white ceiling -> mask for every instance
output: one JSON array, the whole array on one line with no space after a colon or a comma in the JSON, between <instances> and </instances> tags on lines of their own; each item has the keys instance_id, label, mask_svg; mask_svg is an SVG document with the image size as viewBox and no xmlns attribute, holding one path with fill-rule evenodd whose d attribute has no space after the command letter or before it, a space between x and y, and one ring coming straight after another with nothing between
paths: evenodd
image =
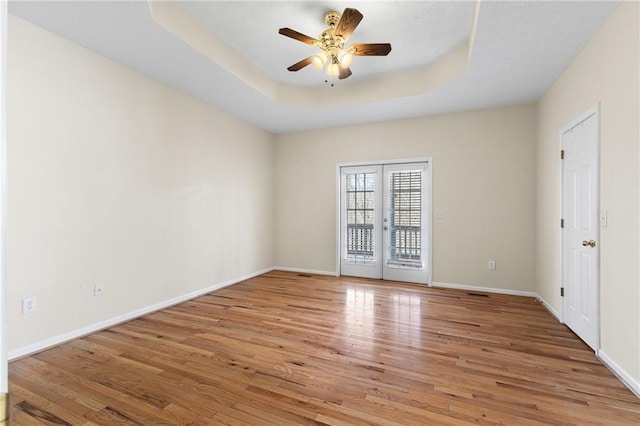
<instances>
[{"instance_id":1,"label":"white ceiling","mask_svg":"<svg viewBox=\"0 0 640 426\"><path fill-rule=\"evenodd\" d=\"M351 83L359 78L416 67L431 63L443 54L464 43L469 35L474 5L474 1L461 1L448 3L436 2L366 2L356 1L349 3L333 1L319 2L224 2L180 1L186 9L205 23L208 27L236 49L242 52L276 81L302 85L322 85L324 80L321 73L310 67L294 74L286 70L288 66L316 53L318 49L278 34L277 30L282 27L289 27L317 39L327 27L323 21L323 14L329 10L336 10L341 13L345 6L356 7L365 16L347 43L363 43L388 42L392 44L392 52L387 59L366 57L356 59L351 67L355 75L343 83Z\"/></svg>"},{"instance_id":2,"label":"white ceiling","mask_svg":"<svg viewBox=\"0 0 640 426\"><path fill-rule=\"evenodd\" d=\"M294 107L267 96L214 60L194 48L154 21L146 1L112 2L81 1L73 2L8 2L11 13L255 125L274 133L280 133L524 103L537 100L588 41L617 6L617 1L558 2L548 1L484 1L480 5L468 72L425 93L347 105L321 108ZM404 78L406 72L425 68L467 42L474 17L474 1L359 1L341 2L329 1L281 1L185 1L178 4L202 22L209 30L247 58L270 79L281 84L317 88L338 94L355 86L383 84L379 76ZM330 87L325 84L322 73L310 66L296 73L286 72L286 67L315 53L315 48L278 34L278 28L289 27L315 38L324 30L323 15L328 9L341 11L346 7L356 7L365 17L350 39L350 43L391 42L393 51L386 57L356 57L352 66L353 76Z\"/></svg>"}]
</instances>

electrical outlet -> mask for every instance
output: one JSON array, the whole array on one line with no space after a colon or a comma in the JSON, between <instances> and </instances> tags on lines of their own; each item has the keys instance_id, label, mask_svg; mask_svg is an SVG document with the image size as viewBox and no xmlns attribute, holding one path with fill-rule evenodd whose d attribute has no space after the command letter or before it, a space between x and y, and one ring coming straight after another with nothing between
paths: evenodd
<instances>
[{"instance_id":1,"label":"electrical outlet","mask_svg":"<svg viewBox=\"0 0 640 426\"><path fill-rule=\"evenodd\" d=\"M37 298L35 297L27 297L22 299L22 310L23 314L26 314L31 313L37 310Z\"/></svg>"},{"instance_id":2,"label":"electrical outlet","mask_svg":"<svg viewBox=\"0 0 640 426\"><path fill-rule=\"evenodd\" d=\"M96 283L94 287L94 295L97 296L101 296L104 292L104 285L100 283Z\"/></svg>"},{"instance_id":3,"label":"electrical outlet","mask_svg":"<svg viewBox=\"0 0 640 426\"><path fill-rule=\"evenodd\" d=\"M496 262L494 261L489 261L488 264L488 269L491 270L495 270L496 268Z\"/></svg>"}]
</instances>

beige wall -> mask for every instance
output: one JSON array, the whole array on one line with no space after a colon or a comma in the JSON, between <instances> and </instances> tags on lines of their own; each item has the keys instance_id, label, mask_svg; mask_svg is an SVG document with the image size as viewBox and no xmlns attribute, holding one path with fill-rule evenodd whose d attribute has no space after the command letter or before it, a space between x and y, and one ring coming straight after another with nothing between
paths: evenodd
<instances>
[{"instance_id":1,"label":"beige wall","mask_svg":"<svg viewBox=\"0 0 640 426\"><path fill-rule=\"evenodd\" d=\"M639 99L640 90L639 83L639 6L637 2L627 2L622 4L580 54L576 57L539 102L538 122L537 183L537 278L539 294L560 312L562 303L559 293L561 272L560 257L560 195L559 132L586 110L599 103L601 114L600 150L601 154L600 172L601 178L600 192L601 209L608 211L608 227L600 229L601 265L600 285L601 305L601 349L636 381L640 384L640 277L638 268L640 256L640 226Z\"/></svg>"},{"instance_id":2,"label":"beige wall","mask_svg":"<svg viewBox=\"0 0 640 426\"><path fill-rule=\"evenodd\" d=\"M535 105L521 106L337 128L277 136L275 147L276 229L276 266L335 272L336 240L336 164L346 162L413 158L430 156L433 160L433 209L444 211L445 219L433 221L433 281L525 291L535 291L535 251L533 242L535 238ZM489 259L498 262L494 272L487 269Z\"/></svg>"},{"instance_id":3,"label":"beige wall","mask_svg":"<svg viewBox=\"0 0 640 426\"><path fill-rule=\"evenodd\" d=\"M12 16L9 23L8 70L8 195L8 314L10 351L272 266L273 232L272 178L273 136ZM21 299L26 296L38 297L38 311L28 315L21 314ZM104 283L106 293L99 297L93 295L93 284Z\"/></svg>"}]
</instances>

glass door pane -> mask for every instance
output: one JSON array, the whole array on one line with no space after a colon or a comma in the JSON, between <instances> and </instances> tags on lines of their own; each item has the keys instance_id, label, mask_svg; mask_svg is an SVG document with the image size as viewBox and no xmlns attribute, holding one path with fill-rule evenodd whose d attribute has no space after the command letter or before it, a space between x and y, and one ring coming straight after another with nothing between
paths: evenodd
<instances>
[{"instance_id":1,"label":"glass door pane","mask_svg":"<svg viewBox=\"0 0 640 426\"><path fill-rule=\"evenodd\" d=\"M422 283L428 283L428 269L426 245L430 218L430 208L426 203L427 175L427 163L416 163L414 164L392 165L384 166L384 191L385 195L384 204L384 236L385 258L383 264L383 275L385 279Z\"/></svg>"},{"instance_id":2,"label":"glass door pane","mask_svg":"<svg viewBox=\"0 0 640 426\"><path fill-rule=\"evenodd\" d=\"M374 249L376 241L374 231L375 210L374 206L375 186L376 176L374 172L366 172L362 173L351 173L345 175L346 183L346 225L347 229L346 242L346 262L365 264L375 261L375 254Z\"/></svg>"}]
</instances>

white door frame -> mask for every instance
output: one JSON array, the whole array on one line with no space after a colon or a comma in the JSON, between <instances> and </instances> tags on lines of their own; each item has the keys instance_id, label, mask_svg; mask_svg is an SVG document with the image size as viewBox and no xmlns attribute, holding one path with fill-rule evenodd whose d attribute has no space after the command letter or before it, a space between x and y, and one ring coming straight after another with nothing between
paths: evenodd
<instances>
[{"instance_id":1,"label":"white door frame","mask_svg":"<svg viewBox=\"0 0 640 426\"><path fill-rule=\"evenodd\" d=\"M429 187L427 196L429 208L432 208L432 188L433 162L432 157L416 157L418 158L367 161L355 162L342 162L336 164L336 245L335 249L336 259L336 276L341 276L341 261L340 257L341 247L341 230L342 226L341 219L341 168L346 167L373 166L381 166L395 164L428 163L427 172L427 176ZM427 285L432 287L433 269L432 228L432 215L429 211L429 220L427 224L428 237L426 241L427 258L425 263L428 269L428 274Z\"/></svg>"},{"instance_id":2,"label":"white door frame","mask_svg":"<svg viewBox=\"0 0 640 426\"><path fill-rule=\"evenodd\" d=\"M6 219L7 213L6 192L7 161L6 157L7 149L7 53L7 34L8 14L7 7L9 3L5 0L0 0L0 7L0 424L9 417L8 367L7 328L6 296L7 292L6 273Z\"/></svg>"},{"instance_id":3,"label":"white door frame","mask_svg":"<svg viewBox=\"0 0 640 426\"><path fill-rule=\"evenodd\" d=\"M601 195L600 172L600 105L599 103L580 114L567 125L562 128L558 133L559 153L563 148L563 135L568 131L586 120L592 116L596 117L596 126L598 150L598 162L597 166L598 184L596 191L598 217L596 226L597 232L597 240L599 249L601 248L600 217L601 210L600 201ZM598 299L597 303L598 315L596 347L594 350L597 353L600 347L600 309L601 305L600 290L600 265L601 251L598 257L596 282ZM559 160L559 167L560 171L559 176L559 217L562 218L563 214L564 201L563 197L564 193L563 188L564 170L562 160ZM560 263L559 278L560 288L564 287L563 279L564 281L563 234L562 228L559 233ZM560 322L565 324L565 314L564 299L561 297ZM562 290L558 289L559 293Z\"/></svg>"}]
</instances>

